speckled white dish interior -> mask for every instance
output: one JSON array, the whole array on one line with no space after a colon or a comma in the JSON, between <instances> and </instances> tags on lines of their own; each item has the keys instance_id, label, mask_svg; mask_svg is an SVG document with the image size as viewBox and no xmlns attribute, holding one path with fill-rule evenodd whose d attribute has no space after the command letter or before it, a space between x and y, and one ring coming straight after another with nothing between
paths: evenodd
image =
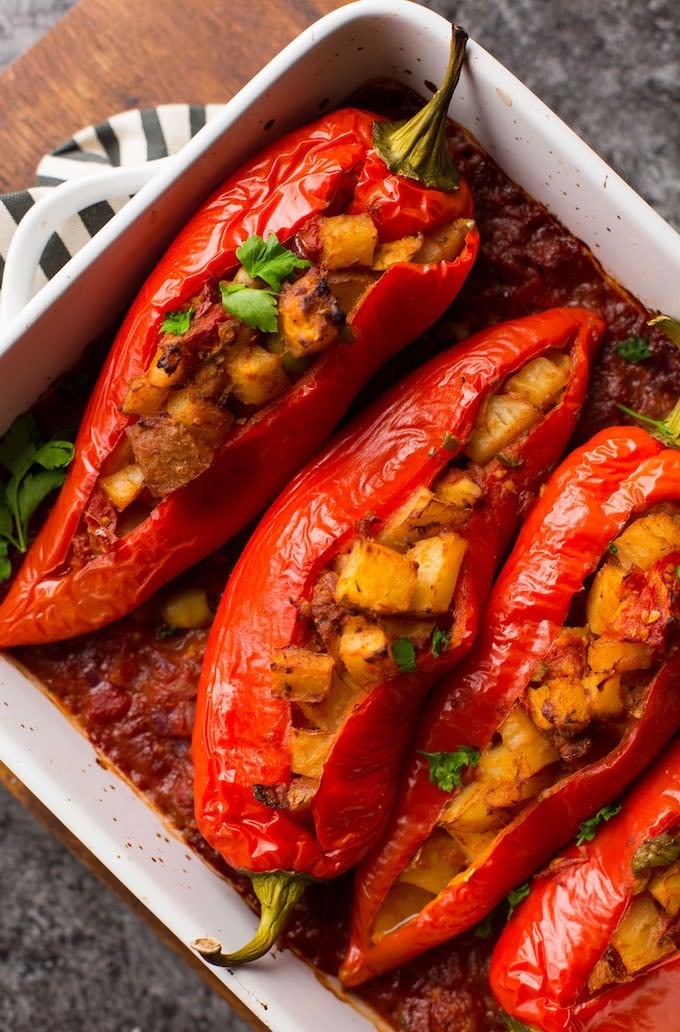
<instances>
[{"instance_id":1,"label":"speckled white dish interior","mask_svg":"<svg viewBox=\"0 0 680 1032\"><path fill-rule=\"evenodd\" d=\"M252 80L179 154L161 167L112 221L43 289L15 313L0 334L0 430L32 403L54 376L71 365L85 345L101 331L102 311L120 308L193 208L224 176L259 146L342 100L363 82L386 75L426 94L425 83L440 82L448 59L450 31L447 21L410 0L357 0L312 25ZM254 931L256 920L226 884L186 848L122 779L98 764L94 748L35 684L7 661L0 658L0 758L64 825L182 942L210 934L230 948L242 945ZM467 128L508 173L590 247L604 269L650 307L680 317L680 237L574 134L496 60L471 41L465 68L450 113ZM286 952L275 952L253 966L217 973L236 996L274 1032L347 1032L373 1026L351 1005L335 998L305 965Z\"/></svg>"}]
</instances>

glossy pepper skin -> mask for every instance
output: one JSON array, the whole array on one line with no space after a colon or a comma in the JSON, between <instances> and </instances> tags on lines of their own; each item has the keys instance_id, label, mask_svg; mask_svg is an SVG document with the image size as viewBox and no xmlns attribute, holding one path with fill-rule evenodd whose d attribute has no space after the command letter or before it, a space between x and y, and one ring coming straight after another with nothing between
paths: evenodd
<instances>
[{"instance_id":1,"label":"glossy pepper skin","mask_svg":"<svg viewBox=\"0 0 680 1032\"><path fill-rule=\"evenodd\" d=\"M641 428L607 429L570 454L549 479L542 494L530 512L492 590L480 634L466 660L440 682L424 710L410 758L406 761L397 799L381 842L359 867L356 880L349 946L341 971L342 981L351 986L399 965L475 925L527 878L575 833L580 823L615 798L652 760L680 722L680 677L676 661L665 663L650 683L644 711L609 754L552 784L526 806L460 876L456 877L417 914L373 943L371 931L377 911L393 883L431 831L450 796L430 782L428 764L421 752L456 751L461 745L481 749L490 742L503 717L521 695L567 619L572 601L630 517L655 503L677 498L680 481L680 452L665 448Z\"/></svg>"},{"instance_id":2,"label":"glossy pepper skin","mask_svg":"<svg viewBox=\"0 0 680 1032\"><path fill-rule=\"evenodd\" d=\"M357 862L378 836L391 804L397 775L418 708L435 679L470 650L494 571L518 522L547 472L562 452L573 429L586 389L590 360L605 328L597 315L582 309L564 307L494 327L434 358L366 409L297 476L261 520L232 572L209 637L199 689L193 748L196 817L201 834L233 867L255 873L282 871L323 879L337 876ZM451 644L436 658L430 656L415 673L402 673L372 689L341 726L324 768L310 813L301 817L291 810L264 805L254 794L254 785L287 785L291 779L291 704L272 690L270 663L274 650L297 641L300 605L309 596L321 569L358 533L362 519L387 517L418 485L429 485L464 446L484 397L529 360L554 348L568 350L572 360L571 374L562 396L544 418L509 447L509 465L494 458L485 468L485 499L466 524L467 556L454 594Z\"/></svg>"},{"instance_id":3,"label":"glossy pepper skin","mask_svg":"<svg viewBox=\"0 0 680 1032\"><path fill-rule=\"evenodd\" d=\"M372 133L376 115L349 107L327 115L273 143L228 178L187 224L146 281L121 327L89 403L79 431L74 461L54 506L17 575L0 610L0 646L40 643L86 633L131 611L159 587L221 545L251 521L328 436L359 389L383 362L425 331L453 301L474 262L480 238L472 222L461 254L455 260L423 265L399 262L389 268L348 316L349 340L323 353L293 386L250 418L221 446L210 469L161 500L141 524L77 568L72 566L69 551L103 467L124 432L127 419L119 410L130 381L142 374L154 356L163 316L184 306L209 282L238 267L235 251L251 234L276 234L282 243L290 240L301 225L315 213L335 214L349 209L381 212L385 240L473 214L471 194L463 179L455 190L430 189L390 171L372 149ZM400 207L402 189L407 203Z\"/></svg>"},{"instance_id":4,"label":"glossy pepper skin","mask_svg":"<svg viewBox=\"0 0 680 1032\"><path fill-rule=\"evenodd\" d=\"M567 849L533 881L530 894L517 908L501 935L491 961L490 980L494 993L508 1015L547 1032L640 1032L648 1029L657 1032L676 1032L680 1005L680 955L677 951L632 979L592 996L587 991L587 978L607 946L611 933L634 892L633 854L642 843L668 831L676 834L680 823L680 740L676 738L623 799L621 812L599 829L593 841Z\"/></svg>"}]
</instances>

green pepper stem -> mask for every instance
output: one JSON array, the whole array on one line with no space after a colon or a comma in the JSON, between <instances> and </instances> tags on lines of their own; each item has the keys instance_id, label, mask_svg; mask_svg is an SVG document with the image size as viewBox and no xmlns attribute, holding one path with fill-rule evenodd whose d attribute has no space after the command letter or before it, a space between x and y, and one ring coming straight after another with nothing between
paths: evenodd
<instances>
[{"instance_id":1,"label":"green pepper stem","mask_svg":"<svg viewBox=\"0 0 680 1032\"><path fill-rule=\"evenodd\" d=\"M373 131L373 147L391 171L404 177L417 180L427 186L447 190L456 190L460 181L460 175L447 150L446 143L446 129L449 105L458 82L464 59L468 35L461 27L453 24L449 62L443 83L427 103L416 115L406 122L376 122Z\"/></svg>"},{"instance_id":2,"label":"green pepper stem","mask_svg":"<svg viewBox=\"0 0 680 1032\"><path fill-rule=\"evenodd\" d=\"M216 966L224 967L246 963L256 960L265 955L272 947L285 926L292 910L302 896L308 883L309 879L294 872L280 870L252 875L253 888L261 906L260 921L256 934L248 944L233 953L224 953L219 942L211 938L200 938L193 941L191 945L205 960Z\"/></svg>"}]
</instances>

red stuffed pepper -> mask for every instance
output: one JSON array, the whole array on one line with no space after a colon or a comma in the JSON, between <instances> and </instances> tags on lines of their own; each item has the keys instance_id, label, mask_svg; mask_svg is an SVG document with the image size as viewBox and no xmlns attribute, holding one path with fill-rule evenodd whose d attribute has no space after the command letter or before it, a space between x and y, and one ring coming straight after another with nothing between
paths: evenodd
<instances>
[{"instance_id":1,"label":"red stuffed pepper","mask_svg":"<svg viewBox=\"0 0 680 1032\"><path fill-rule=\"evenodd\" d=\"M677 737L623 801L620 812L598 830L593 840L566 850L532 882L531 892L510 919L493 954L490 975L492 989L508 1014L545 1032L643 1032L677 1032L680 995L680 741Z\"/></svg>"},{"instance_id":2,"label":"red stuffed pepper","mask_svg":"<svg viewBox=\"0 0 680 1032\"><path fill-rule=\"evenodd\" d=\"M81 425L73 463L59 497L0 608L0 646L39 643L85 633L130 611L162 585L219 546L248 524L329 434L361 386L385 360L423 333L451 304L473 264L478 245L470 191L451 164L445 149L446 110L463 61L466 35L455 28L447 80L420 115L402 127L354 107L333 112L275 142L230 176L190 221L145 283L117 336ZM429 166L414 167L409 150L417 140Z\"/></svg>"},{"instance_id":3,"label":"red stuffed pepper","mask_svg":"<svg viewBox=\"0 0 680 1032\"><path fill-rule=\"evenodd\" d=\"M666 448L642 428L607 429L573 452L552 476L525 523L493 589L480 635L467 659L442 681L426 707L383 840L358 870L349 946L340 977L351 986L404 962L475 925L558 849L595 810L614 799L653 758L680 722L680 680L674 635L680 611L677 570L680 559L680 452Z\"/></svg>"},{"instance_id":4,"label":"red stuffed pepper","mask_svg":"<svg viewBox=\"0 0 680 1032\"><path fill-rule=\"evenodd\" d=\"M435 358L373 404L300 473L260 522L232 573L209 637L200 685L193 746L196 815L200 832L232 867L249 872L262 903L262 926L255 943L220 960L225 963L254 959L270 946L287 911L310 878L331 879L355 864L377 838L392 802L397 775L423 697L438 677L466 654L478 629L495 568L517 524L571 434L586 390L590 359L604 329L600 317L579 308L561 308L493 327Z\"/></svg>"}]
</instances>

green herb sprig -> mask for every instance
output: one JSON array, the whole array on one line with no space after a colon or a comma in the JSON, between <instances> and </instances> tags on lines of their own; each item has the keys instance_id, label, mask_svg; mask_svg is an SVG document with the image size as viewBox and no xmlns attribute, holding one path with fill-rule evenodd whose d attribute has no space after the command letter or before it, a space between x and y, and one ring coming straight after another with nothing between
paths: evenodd
<instances>
[{"instance_id":1,"label":"green herb sprig","mask_svg":"<svg viewBox=\"0 0 680 1032\"><path fill-rule=\"evenodd\" d=\"M307 268L312 264L280 244L276 234L271 233L266 240L256 234L251 235L236 251L236 256L251 279L263 281L269 289L240 283L219 282L223 307L227 312L247 325L266 333L276 333L278 316L277 296L284 280L288 279L297 270Z\"/></svg>"},{"instance_id":2,"label":"green herb sprig","mask_svg":"<svg viewBox=\"0 0 680 1032\"><path fill-rule=\"evenodd\" d=\"M446 792L451 792L454 788L462 786L462 776L465 769L476 766L480 759L480 751L474 747L460 746L455 751L447 752L434 752L420 751L420 755L422 755L428 760L430 780L435 786Z\"/></svg>"},{"instance_id":3,"label":"green herb sprig","mask_svg":"<svg viewBox=\"0 0 680 1032\"><path fill-rule=\"evenodd\" d=\"M579 846L594 839L598 828L603 823L608 821L621 811L621 804L603 806L593 817L585 821L580 824L576 838L576 844Z\"/></svg>"},{"instance_id":4,"label":"green herb sprig","mask_svg":"<svg viewBox=\"0 0 680 1032\"><path fill-rule=\"evenodd\" d=\"M0 485L0 581L7 580L11 574L11 565L8 555L10 546L24 553L28 546L28 529L31 518L43 500L63 483L66 469L72 460L74 452L73 444L69 441L55 439L41 443L34 417L30 413L17 418L0 440L0 464L7 473L7 477Z\"/></svg>"}]
</instances>

